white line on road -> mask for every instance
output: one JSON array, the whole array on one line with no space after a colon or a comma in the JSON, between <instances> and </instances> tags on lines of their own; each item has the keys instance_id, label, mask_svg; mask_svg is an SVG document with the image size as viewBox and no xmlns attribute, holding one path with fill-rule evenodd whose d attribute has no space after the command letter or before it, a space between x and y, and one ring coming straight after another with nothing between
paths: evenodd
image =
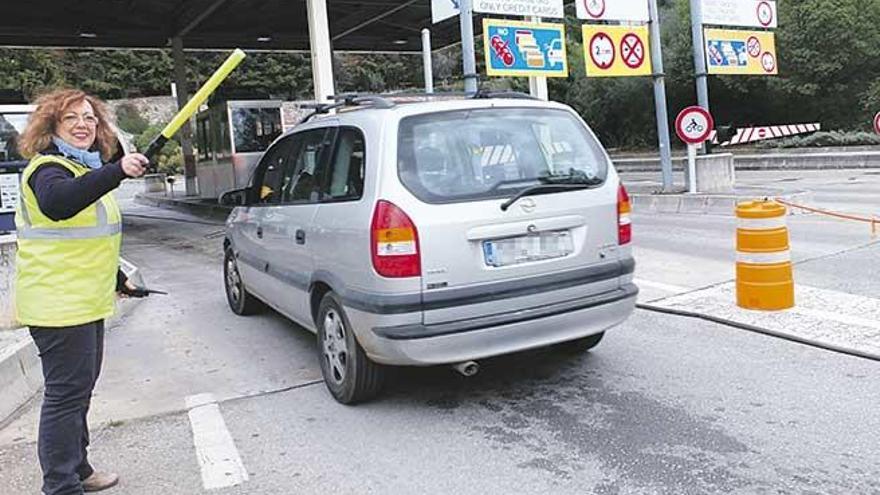
<instances>
[{"instance_id":1,"label":"white line on road","mask_svg":"<svg viewBox=\"0 0 880 495\"><path fill-rule=\"evenodd\" d=\"M657 282L637 278L633 280L636 285L641 286L662 290L667 292L678 293L682 293L691 291L692 289L686 287Z\"/></svg>"},{"instance_id":2,"label":"white line on road","mask_svg":"<svg viewBox=\"0 0 880 495\"><path fill-rule=\"evenodd\" d=\"M223 418L218 405L212 394L198 394L186 398L186 404L193 433L193 438L197 457L201 470L203 486L207 490L236 486L248 480L248 475Z\"/></svg>"}]
</instances>

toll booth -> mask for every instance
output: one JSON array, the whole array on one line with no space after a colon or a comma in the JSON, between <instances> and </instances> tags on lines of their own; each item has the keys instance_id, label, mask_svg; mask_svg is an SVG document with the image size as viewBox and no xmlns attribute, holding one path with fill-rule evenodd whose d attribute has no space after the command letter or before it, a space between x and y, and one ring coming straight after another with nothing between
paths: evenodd
<instances>
[{"instance_id":1,"label":"toll booth","mask_svg":"<svg viewBox=\"0 0 880 495\"><path fill-rule=\"evenodd\" d=\"M200 198L216 198L226 191L243 188L248 185L252 173L263 153L268 147L284 130L282 107L282 100L227 100L214 102L196 116L196 139L194 144L197 149L197 177Z\"/></svg>"},{"instance_id":2,"label":"toll booth","mask_svg":"<svg viewBox=\"0 0 880 495\"><path fill-rule=\"evenodd\" d=\"M19 199L21 174L29 162L18 153L18 138L25 128L29 116L36 107L32 105L13 104L9 105L0 105L0 234L15 231L14 216Z\"/></svg>"}]
</instances>

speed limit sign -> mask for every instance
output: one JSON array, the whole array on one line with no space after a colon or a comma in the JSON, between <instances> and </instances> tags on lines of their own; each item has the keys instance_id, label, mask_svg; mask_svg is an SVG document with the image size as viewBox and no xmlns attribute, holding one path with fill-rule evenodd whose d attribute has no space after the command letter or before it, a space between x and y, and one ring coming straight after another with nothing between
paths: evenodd
<instances>
[{"instance_id":1,"label":"speed limit sign","mask_svg":"<svg viewBox=\"0 0 880 495\"><path fill-rule=\"evenodd\" d=\"M692 106L686 108L680 112L676 119L675 124L676 132L680 139L686 143L691 144L700 144L708 139L714 127L714 121L710 113L700 106Z\"/></svg>"},{"instance_id":2,"label":"speed limit sign","mask_svg":"<svg viewBox=\"0 0 880 495\"><path fill-rule=\"evenodd\" d=\"M875 116L873 121L874 125L874 129L877 134L880 134L880 112L878 112Z\"/></svg>"}]
</instances>

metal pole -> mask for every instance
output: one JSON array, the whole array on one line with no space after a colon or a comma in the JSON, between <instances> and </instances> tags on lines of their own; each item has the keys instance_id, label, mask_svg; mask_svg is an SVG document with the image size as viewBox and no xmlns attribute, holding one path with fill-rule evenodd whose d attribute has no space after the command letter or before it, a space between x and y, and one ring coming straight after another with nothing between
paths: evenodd
<instances>
[{"instance_id":1,"label":"metal pole","mask_svg":"<svg viewBox=\"0 0 880 495\"><path fill-rule=\"evenodd\" d=\"M184 160L185 192L187 196L198 196L196 162L192 142L192 127L189 120L183 124L179 134ZM184 107L189 99L186 77L186 69L182 38L175 36L172 40L172 54L174 69L175 89L178 111Z\"/></svg>"},{"instance_id":2,"label":"metal pole","mask_svg":"<svg viewBox=\"0 0 880 495\"><path fill-rule=\"evenodd\" d=\"M307 6L312 65L315 98L318 103L326 102L334 93L334 81L332 63L332 50L329 31L326 0L307 0Z\"/></svg>"},{"instance_id":3,"label":"metal pole","mask_svg":"<svg viewBox=\"0 0 880 495\"><path fill-rule=\"evenodd\" d=\"M547 78L543 76L530 76L529 78L530 94L535 97L544 100L549 100L548 88L547 83ZM532 17L530 22L541 23L541 18L539 17Z\"/></svg>"},{"instance_id":4,"label":"metal pole","mask_svg":"<svg viewBox=\"0 0 880 495\"><path fill-rule=\"evenodd\" d=\"M473 25L473 7L472 0L460 0L459 4L460 10L460 27L462 43L462 49L464 80L466 93L477 93L478 89L477 81L479 76L476 72L476 68Z\"/></svg>"},{"instance_id":5,"label":"metal pole","mask_svg":"<svg viewBox=\"0 0 880 495\"><path fill-rule=\"evenodd\" d=\"M687 144L688 170L688 192L692 194L697 193L696 176L696 157L698 145L694 144Z\"/></svg>"},{"instance_id":6,"label":"metal pole","mask_svg":"<svg viewBox=\"0 0 880 495\"><path fill-rule=\"evenodd\" d=\"M659 13L656 0L649 0L650 24L649 22L651 56L653 69L655 109L663 184L662 188L664 192L671 192L673 188L673 175L671 155L670 140L665 82L660 34L660 28Z\"/></svg>"},{"instance_id":7,"label":"metal pole","mask_svg":"<svg viewBox=\"0 0 880 495\"><path fill-rule=\"evenodd\" d=\"M702 0L690 0L691 18L692 36L696 81L696 86L698 105L706 110L710 112L708 91L706 62L705 53L705 46L702 28ZM701 146L707 146L705 143Z\"/></svg>"},{"instance_id":8,"label":"metal pole","mask_svg":"<svg viewBox=\"0 0 880 495\"><path fill-rule=\"evenodd\" d=\"M434 92L431 43L431 31L426 28L421 31L422 37L422 44L423 66L425 86L426 93L430 94Z\"/></svg>"}]
</instances>

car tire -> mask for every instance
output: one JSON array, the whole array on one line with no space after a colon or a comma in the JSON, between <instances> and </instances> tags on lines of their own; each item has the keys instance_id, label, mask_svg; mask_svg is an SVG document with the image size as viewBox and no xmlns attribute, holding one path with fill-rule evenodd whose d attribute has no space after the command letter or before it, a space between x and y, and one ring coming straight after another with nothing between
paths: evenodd
<instances>
[{"instance_id":1,"label":"car tire","mask_svg":"<svg viewBox=\"0 0 880 495\"><path fill-rule=\"evenodd\" d=\"M224 265L224 283L227 300L231 310L236 314L242 316L246 316L256 314L262 311L266 306L254 296L248 292L244 284L237 266L237 260L232 249L225 250Z\"/></svg>"},{"instance_id":2,"label":"car tire","mask_svg":"<svg viewBox=\"0 0 880 495\"><path fill-rule=\"evenodd\" d=\"M604 336L604 331L596 334L570 341L557 344L553 347L563 352L574 354L585 352L590 350L597 346Z\"/></svg>"},{"instance_id":3,"label":"car tire","mask_svg":"<svg viewBox=\"0 0 880 495\"><path fill-rule=\"evenodd\" d=\"M386 371L383 366L370 360L358 342L338 297L331 292L325 295L320 304L316 320L318 353L322 374L326 385L333 398L343 404L353 404L371 399L381 391Z\"/></svg>"}]
</instances>

